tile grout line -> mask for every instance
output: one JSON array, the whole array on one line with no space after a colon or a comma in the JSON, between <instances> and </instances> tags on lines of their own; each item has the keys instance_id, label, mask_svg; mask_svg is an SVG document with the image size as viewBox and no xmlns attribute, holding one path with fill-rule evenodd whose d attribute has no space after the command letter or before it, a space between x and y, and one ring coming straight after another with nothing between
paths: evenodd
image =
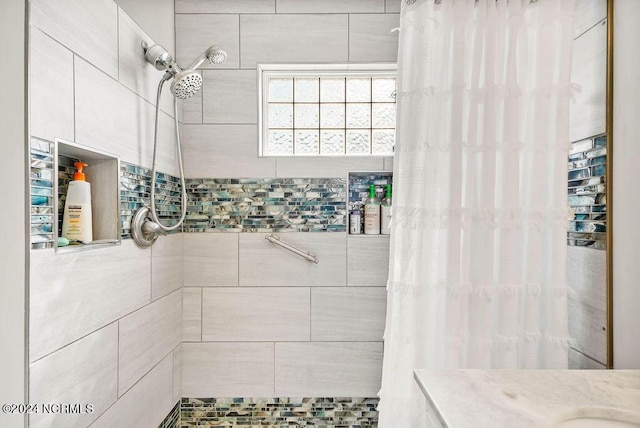
<instances>
[{"instance_id":1,"label":"tile grout line","mask_svg":"<svg viewBox=\"0 0 640 428\"><path fill-rule=\"evenodd\" d=\"M116 373L116 402L118 401L120 397L119 393L120 383L120 327L120 319L116 320L117 326L117 349L116 364L117 368Z\"/></svg>"},{"instance_id":2,"label":"tile grout line","mask_svg":"<svg viewBox=\"0 0 640 428\"><path fill-rule=\"evenodd\" d=\"M347 14L347 63L351 62L350 61L350 20L351 14ZM346 150L346 146L345 144L345 148Z\"/></svg>"},{"instance_id":3,"label":"tile grout line","mask_svg":"<svg viewBox=\"0 0 640 428\"><path fill-rule=\"evenodd\" d=\"M242 59L241 61L242 56L242 52L241 33L241 18L242 14L239 13L238 16L238 70L242 70Z\"/></svg>"},{"instance_id":4,"label":"tile grout line","mask_svg":"<svg viewBox=\"0 0 640 428\"><path fill-rule=\"evenodd\" d=\"M309 310L310 308L309 315L309 320L310 322L309 327L310 325L309 332L309 342L313 341L312 340L313 323L312 320L312 312L313 308L312 301L312 295L313 295L311 286L308 287L309 291Z\"/></svg>"},{"instance_id":5,"label":"tile grout line","mask_svg":"<svg viewBox=\"0 0 640 428\"><path fill-rule=\"evenodd\" d=\"M74 141L77 141L77 104L76 100L77 96L76 87L76 54L71 51L72 57L72 66L73 100L73 135Z\"/></svg>"}]
</instances>

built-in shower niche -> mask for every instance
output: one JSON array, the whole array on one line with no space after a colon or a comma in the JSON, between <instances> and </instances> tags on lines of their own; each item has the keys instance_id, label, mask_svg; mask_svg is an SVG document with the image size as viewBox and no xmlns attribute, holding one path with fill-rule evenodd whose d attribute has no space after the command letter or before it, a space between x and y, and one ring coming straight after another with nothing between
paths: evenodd
<instances>
[{"instance_id":1,"label":"built-in shower niche","mask_svg":"<svg viewBox=\"0 0 640 428\"><path fill-rule=\"evenodd\" d=\"M65 252L91 249L120 244L119 197L119 159L107 153L66 141L56 139L55 144L56 173L55 182L57 196L54 200L54 211L56 215L57 237L61 237L64 208L69 181L71 181L76 170L74 166L74 161L80 161L88 164L84 171L87 181L91 186L92 220L93 243L86 244L74 243L65 247L58 247L56 238L53 245L57 252Z\"/></svg>"},{"instance_id":2,"label":"built-in shower niche","mask_svg":"<svg viewBox=\"0 0 640 428\"><path fill-rule=\"evenodd\" d=\"M370 188L371 185L375 185L376 195L381 201L385 196L385 190L387 185L393 186L393 171L353 171L347 173L347 229L349 232L349 237L357 238L362 237L389 236L387 235L365 235L363 223L361 227L362 234L352 234L350 231L350 218L349 213L358 208L362 212L365 202L369 196Z\"/></svg>"}]
</instances>

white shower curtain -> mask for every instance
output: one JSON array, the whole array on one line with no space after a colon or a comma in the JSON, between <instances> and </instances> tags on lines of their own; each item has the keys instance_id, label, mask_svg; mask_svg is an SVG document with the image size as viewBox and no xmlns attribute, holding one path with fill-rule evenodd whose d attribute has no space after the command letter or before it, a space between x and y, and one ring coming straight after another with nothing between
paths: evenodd
<instances>
[{"instance_id":1,"label":"white shower curtain","mask_svg":"<svg viewBox=\"0 0 640 428\"><path fill-rule=\"evenodd\" d=\"M423 399L413 380L413 369L482 368L567 368L567 322L566 235L569 214L567 204L567 159L569 144L569 118L570 74L574 0L403 0L398 61L398 116L394 168L394 191L387 313L379 426L383 428L419 428L424 426Z\"/></svg>"}]
</instances>

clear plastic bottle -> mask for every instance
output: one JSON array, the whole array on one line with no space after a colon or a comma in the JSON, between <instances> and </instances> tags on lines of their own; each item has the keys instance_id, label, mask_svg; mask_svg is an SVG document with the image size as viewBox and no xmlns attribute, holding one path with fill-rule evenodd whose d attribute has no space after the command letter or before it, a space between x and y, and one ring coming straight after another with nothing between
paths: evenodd
<instances>
[{"instance_id":1,"label":"clear plastic bottle","mask_svg":"<svg viewBox=\"0 0 640 428\"><path fill-rule=\"evenodd\" d=\"M349 217L350 221L350 234L362 234L362 213L359 206L354 206L351 212Z\"/></svg>"},{"instance_id":2,"label":"clear plastic bottle","mask_svg":"<svg viewBox=\"0 0 640 428\"><path fill-rule=\"evenodd\" d=\"M376 196L376 192L375 185L371 184L370 187L369 197L366 201L364 207L364 234L371 235L375 235L380 234L380 225L381 211L380 200Z\"/></svg>"},{"instance_id":3,"label":"clear plastic bottle","mask_svg":"<svg viewBox=\"0 0 640 428\"><path fill-rule=\"evenodd\" d=\"M390 235L390 227L392 204L392 189L390 184L386 184L386 195L381 204L381 234L386 235Z\"/></svg>"}]
</instances>

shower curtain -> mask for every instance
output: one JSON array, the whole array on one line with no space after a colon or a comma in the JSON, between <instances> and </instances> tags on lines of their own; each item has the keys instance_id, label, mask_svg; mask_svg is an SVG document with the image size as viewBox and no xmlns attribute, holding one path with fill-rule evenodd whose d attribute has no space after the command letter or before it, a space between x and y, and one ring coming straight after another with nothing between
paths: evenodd
<instances>
[{"instance_id":1,"label":"shower curtain","mask_svg":"<svg viewBox=\"0 0 640 428\"><path fill-rule=\"evenodd\" d=\"M425 426L424 398L413 381L413 369L486 368L566 368L568 339L566 261L566 234L569 216L566 191L569 124L570 75L574 0L403 0L399 44L397 102L398 112L394 167L394 191L388 295L379 427L384 428L417 428Z\"/></svg>"}]
</instances>

